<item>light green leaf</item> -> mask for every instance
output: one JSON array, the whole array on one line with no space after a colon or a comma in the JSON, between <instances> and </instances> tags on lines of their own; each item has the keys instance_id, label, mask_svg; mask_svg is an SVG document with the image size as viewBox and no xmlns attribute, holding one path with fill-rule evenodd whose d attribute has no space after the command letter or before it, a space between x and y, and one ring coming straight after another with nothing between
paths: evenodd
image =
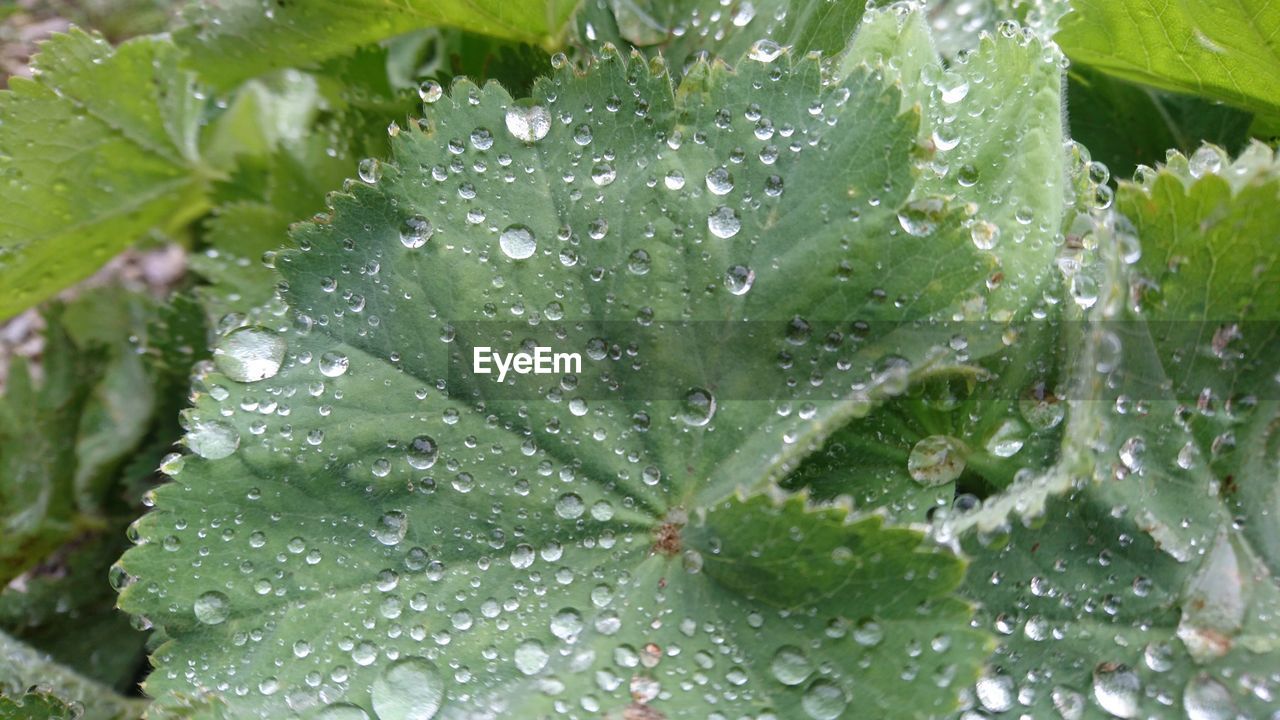
<instances>
[{"instance_id":1,"label":"light green leaf","mask_svg":"<svg viewBox=\"0 0 1280 720\"><path fill-rule=\"evenodd\" d=\"M519 102L495 85L460 84L393 140L393 162L362 164L360 179L332 197L333 215L294 231L295 248L275 260L289 314L230 331L196 384L184 442L191 452L135 528L140 544L124 556L122 606L166 633L145 688L163 703L178 695L220 694L235 716L313 715L349 704L384 716L413 708L424 717L638 717L777 716L923 718L949 713L986 651L983 636L966 628L968 609L949 594L963 567L956 557L921 544L921 534L841 509L815 509L771 489L831 434L939 367L988 357L1022 316L1014 312L1051 277L1063 187L1031 212L1049 230L1007 228L1007 242L983 249L972 241L975 218L1016 216L1022 203L995 166L947 183L944 170L919 167L920 110L903 110L903 94L928 97L914 85L856 67L825 83L813 60L696 64L675 88L663 64L609 54L583 75L566 66ZM1060 138L1056 71L1026 73L1049 54L1037 43L1001 39L1019 64L983 67L1011 103L1030 97L1054 106L996 126L1032 138ZM496 378L472 372L474 347L518 348L527 342L583 354L581 371ZM970 319L968 345L956 341L955 317ZM1004 267L1018 268L1013 283L989 282ZM975 140L973 158L994 158Z\"/></svg>"},{"instance_id":2,"label":"light green leaf","mask_svg":"<svg viewBox=\"0 0 1280 720\"><path fill-rule=\"evenodd\" d=\"M225 2L192 5L187 20L189 25L176 33L177 43L190 53L190 65L199 71L203 79L219 87L231 87L238 81L284 67L303 67L348 53L358 47L421 28L442 25L553 48L557 45L576 3L571 0L514 3L501 0L414 0L390 5L376 0L327 0L319 2L279 4L266 9L258 0L234 0Z\"/></svg>"},{"instance_id":3,"label":"light green leaf","mask_svg":"<svg viewBox=\"0 0 1280 720\"><path fill-rule=\"evenodd\" d=\"M1162 0L1074 0L1072 13L1065 17L1056 39L1072 60L1128 80L1177 92L1192 93L1231 103L1248 110L1273 113L1280 109L1280 48L1277 44L1277 34L1280 30L1280 7L1269 0L1238 0L1234 2L1166 2Z\"/></svg>"},{"instance_id":4,"label":"light green leaf","mask_svg":"<svg viewBox=\"0 0 1280 720\"><path fill-rule=\"evenodd\" d=\"M976 692L981 706L998 713L1023 696L1042 714L1056 708L1072 717L1144 717L1178 708L1189 717L1266 717L1274 706L1274 676L1280 665L1280 637L1274 621L1280 608L1275 531L1278 491L1275 434L1280 411L1275 395L1275 358L1280 307L1268 291L1280 282L1280 258L1266 239L1280 196L1280 176L1272 151L1255 144L1234 162L1214 147L1205 147L1189 159L1179 155L1140 184L1122 183L1115 207L1127 218L1107 217L1079 242L1100 248L1107 259L1081 385L1072 399L1068 431L1073 448L1090 454L1017 489L968 521L978 528L963 540L975 563L966 585L997 631L1007 636Z\"/></svg>"},{"instance_id":5,"label":"light green leaf","mask_svg":"<svg viewBox=\"0 0 1280 720\"><path fill-rule=\"evenodd\" d=\"M177 51L169 41L152 38L136 39L113 50L101 39L75 30L47 41L34 62L35 79L14 78L0 96L0 170L5 178L5 202L0 214L0 283L6 290L0 301L0 317L10 316L86 276L151 229L176 229L203 211L205 180L211 173L200 160L197 139L204 101L195 94L192 76L177 68Z\"/></svg>"}]
</instances>

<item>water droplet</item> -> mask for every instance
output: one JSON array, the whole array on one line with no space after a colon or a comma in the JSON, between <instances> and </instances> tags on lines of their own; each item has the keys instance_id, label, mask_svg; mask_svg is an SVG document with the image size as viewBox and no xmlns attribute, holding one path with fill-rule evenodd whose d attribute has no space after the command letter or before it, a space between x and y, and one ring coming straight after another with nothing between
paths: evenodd
<instances>
[{"instance_id":1,"label":"water droplet","mask_svg":"<svg viewBox=\"0 0 1280 720\"><path fill-rule=\"evenodd\" d=\"M592 168L591 177L594 183L599 186L607 186L613 183L617 176L616 170L612 164L602 162L597 164Z\"/></svg>"},{"instance_id":2,"label":"water droplet","mask_svg":"<svg viewBox=\"0 0 1280 720\"><path fill-rule=\"evenodd\" d=\"M530 143L540 140L548 134L551 126L551 116L547 108L537 105L513 105L506 110L505 117L505 123L508 130L513 136L522 141Z\"/></svg>"},{"instance_id":3,"label":"water droplet","mask_svg":"<svg viewBox=\"0 0 1280 720\"><path fill-rule=\"evenodd\" d=\"M552 617L549 627L554 636L567 642L574 642L584 627L582 616L578 611L572 608L563 608Z\"/></svg>"},{"instance_id":4,"label":"water droplet","mask_svg":"<svg viewBox=\"0 0 1280 720\"><path fill-rule=\"evenodd\" d=\"M1093 695L1099 706L1108 713L1120 718L1132 718L1138 716L1141 693L1141 682L1139 676L1127 666L1122 664L1102 663L1096 667L1093 673Z\"/></svg>"},{"instance_id":5,"label":"water droplet","mask_svg":"<svg viewBox=\"0 0 1280 720\"><path fill-rule=\"evenodd\" d=\"M848 700L843 690L832 681L825 679L820 679L813 682L806 690L801 700L802 708L812 720L834 720L842 714L847 706Z\"/></svg>"},{"instance_id":6,"label":"water droplet","mask_svg":"<svg viewBox=\"0 0 1280 720\"><path fill-rule=\"evenodd\" d=\"M1186 711L1188 720L1233 720L1239 716L1239 712L1229 690L1222 684L1207 674L1201 673L1192 678L1184 691L1183 704Z\"/></svg>"},{"instance_id":7,"label":"water droplet","mask_svg":"<svg viewBox=\"0 0 1280 720\"><path fill-rule=\"evenodd\" d=\"M750 290L755 280L755 272L748 267L743 265L733 265L725 272L725 282L727 289L734 295L744 295Z\"/></svg>"},{"instance_id":8,"label":"water droplet","mask_svg":"<svg viewBox=\"0 0 1280 720\"><path fill-rule=\"evenodd\" d=\"M382 173L381 163L376 158L367 158L360 161L357 168L358 175L360 180L368 184L375 184L380 180Z\"/></svg>"},{"instance_id":9,"label":"water droplet","mask_svg":"<svg viewBox=\"0 0 1280 720\"><path fill-rule=\"evenodd\" d=\"M525 675L533 675L543 670L548 663L550 656L540 641L529 639L518 645L514 653L514 662L518 670Z\"/></svg>"},{"instance_id":10,"label":"water droplet","mask_svg":"<svg viewBox=\"0 0 1280 720\"><path fill-rule=\"evenodd\" d=\"M221 624L228 619L230 612L230 603L228 598L225 594L215 591L202 593L193 603L193 609L196 619L203 624L212 625Z\"/></svg>"},{"instance_id":11,"label":"water droplet","mask_svg":"<svg viewBox=\"0 0 1280 720\"><path fill-rule=\"evenodd\" d=\"M687 392L682 403L680 415L681 420L687 425L695 427L705 426L709 423L716 411L716 402L714 396L707 390L700 388L695 388Z\"/></svg>"},{"instance_id":12,"label":"water droplet","mask_svg":"<svg viewBox=\"0 0 1280 720\"><path fill-rule=\"evenodd\" d=\"M400 231L400 241L407 248L414 249L422 247L431 237L434 233L434 228L428 219L420 215L415 215L403 221Z\"/></svg>"},{"instance_id":13,"label":"water droplet","mask_svg":"<svg viewBox=\"0 0 1280 720\"><path fill-rule=\"evenodd\" d=\"M536 239L533 233L528 227L518 224L513 224L504 229L499 238L500 248L507 257L518 260L527 259L535 254L537 246Z\"/></svg>"},{"instance_id":14,"label":"water droplet","mask_svg":"<svg viewBox=\"0 0 1280 720\"><path fill-rule=\"evenodd\" d=\"M326 707L319 712L316 716L317 720L370 720L368 714L362 709L356 706L345 703L338 703Z\"/></svg>"},{"instance_id":15,"label":"water droplet","mask_svg":"<svg viewBox=\"0 0 1280 720\"><path fill-rule=\"evenodd\" d=\"M283 361L287 342L278 334L261 326L250 326L236 329L223 338L213 353L214 362L219 371L231 379L240 382L255 382L275 376Z\"/></svg>"},{"instance_id":16,"label":"water droplet","mask_svg":"<svg viewBox=\"0 0 1280 720\"><path fill-rule=\"evenodd\" d=\"M438 456L438 445L432 437L425 435L415 437L411 442L406 455L409 465L415 469L424 470L434 466Z\"/></svg>"},{"instance_id":17,"label":"water droplet","mask_svg":"<svg viewBox=\"0 0 1280 720\"><path fill-rule=\"evenodd\" d=\"M771 63L779 57L783 51L783 47L774 41L767 39L762 39L753 43L749 49L748 56L753 60L764 63Z\"/></svg>"},{"instance_id":18,"label":"water droplet","mask_svg":"<svg viewBox=\"0 0 1280 720\"><path fill-rule=\"evenodd\" d=\"M934 487L953 482L963 473L966 463L961 443L952 437L941 435L934 435L923 438L914 445L908 457L907 463L908 471L913 480L927 487Z\"/></svg>"},{"instance_id":19,"label":"water droplet","mask_svg":"<svg viewBox=\"0 0 1280 720\"><path fill-rule=\"evenodd\" d=\"M1005 419L987 440L984 447L991 455L1001 458L1008 458L1018 453L1025 444L1025 437L1024 426L1015 419Z\"/></svg>"},{"instance_id":20,"label":"water droplet","mask_svg":"<svg viewBox=\"0 0 1280 720\"><path fill-rule=\"evenodd\" d=\"M319 359L319 370L324 376L332 378L340 376L346 373L349 367L349 358L344 354L331 351L327 351L322 354Z\"/></svg>"},{"instance_id":21,"label":"water droplet","mask_svg":"<svg viewBox=\"0 0 1280 720\"><path fill-rule=\"evenodd\" d=\"M440 83L433 80L426 80L419 85L418 92L421 101L431 104L440 100L443 94L443 89Z\"/></svg>"},{"instance_id":22,"label":"water droplet","mask_svg":"<svg viewBox=\"0 0 1280 720\"><path fill-rule=\"evenodd\" d=\"M431 720L441 708L445 695L443 678L435 665L424 658L412 656L393 662L373 682L370 692L373 709L380 720Z\"/></svg>"},{"instance_id":23,"label":"water droplet","mask_svg":"<svg viewBox=\"0 0 1280 720\"><path fill-rule=\"evenodd\" d=\"M970 229L971 240L977 249L984 250L992 250L996 245L1000 235L1000 228L993 223L986 221L975 221Z\"/></svg>"},{"instance_id":24,"label":"water droplet","mask_svg":"<svg viewBox=\"0 0 1280 720\"><path fill-rule=\"evenodd\" d=\"M381 515L372 532L375 538L383 545L394 546L401 542L406 536L409 522L406 514L400 511L390 511Z\"/></svg>"},{"instance_id":25,"label":"water droplet","mask_svg":"<svg viewBox=\"0 0 1280 720\"><path fill-rule=\"evenodd\" d=\"M228 423L219 420L201 421L194 424L184 437L184 443L195 454L206 459L213 460L224 458L233 454L238 447L240 440L240 436L237 430Z\"/></svg>"},{"instance_id":26,"label":"water droplet","mask_svg":"<svg viewBox=\"0 0 1280 720\"><path fill-rule=\"evenodd\" d=\"M555 510L558 516L564 519L575 519L581 516L585 511L585 505L581 497L572 493L566 493L559 497L555 506Z\"/></svg>"},{"instance_id":27,"label":"water droplet","mask_svg":"<svg viewBox=\"0 0 1280 720\"><path fill-rule=\"evenodd\" d=\"M774 655L770 667L772 673L777 680L783 684L790 686L799 685L809 678L814 669L812 663L801 649L790 644L779 648Z\"/></svg>"},{"instance_id":28,"label":"water droplet","mask_svg":"<svg viewBox=\"0 0 1280 720\"><path fill-rule=\"evenodd\" d=\"M978 701L985 710L995 713L1004 713L1013 707L1015 700L1015 690L1013 678L1007 675L999 674L985 673L978 679L975 688Z\"/></svg>"},{"instance_id":29,"label":"water droplet","mask_svg":"<svg viewBox=\"0 0 1280 720\"><path fill-rule=\"evenodd\" d=\"M708 190L713 194L719 196L727 194L733 190L734 186L734 182L732 174L724 167L720 166L708 172L705 179Z\"/></svg>"},{"instance_id":30,"label":"water droplet","mask_svg":"<svg viewBox=\"0 0 1280 720\"><path fill-rule=\"evenodd\" d=\"M897 216L901 227L910 235L916 237L925 237L934 233L937 229L942 216L944 206L942 200L935 198L929 198L910 202Z\"/></svg>"},{"instance_id":31,"label":"water droplet","mask_svg":"<svg viewBox=\"0 0 1280 720\"><path fill-rule=\"evenodd\" d=\"M727 239L736 235L741 229L741 221L736 210L727 206L719 206L708 215L708 229L717 237Z\"/></svg>"}]
</instances>

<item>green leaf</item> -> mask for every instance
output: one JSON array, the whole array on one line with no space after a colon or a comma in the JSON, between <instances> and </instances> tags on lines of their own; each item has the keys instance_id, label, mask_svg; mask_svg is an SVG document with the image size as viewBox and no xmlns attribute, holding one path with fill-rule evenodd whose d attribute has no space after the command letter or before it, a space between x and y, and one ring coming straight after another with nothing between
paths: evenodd
<instances>
[{"instance_id":1,"label":"green leaf","mask_svg":"<svg viewBox=\"0 0 1280 720\"><path fill-rule=\"evenodd\" d=\"M1072 400L1068 431L1075 458L961 523L977 529L962 538L974 562L967 593L983 604L988 622L1006 638L975 693L986 710L1002 713L1017 697L1032 698L1032 709L1044 715L1056 708L1072 717L1140 717L1180 708L1190 717L1264 717L1274 706L1267 684L1280 666L1280 636L1273 621L1280 608L1274 516L1277 512L1275 429L1280 421L1280 405L1275 396L1275 358L1280 307L1268 291L1280 281L1280 259L1266 239L1280 198L1280 174L1273 152L1256 144L1235 161L1208 145L1191 158L1172 154L1169 165L1144 176L1142 184L1122 183L1115 206L1124 216L1105 218L1080 244L1102 248L1104 276L1080 386Z\"/></svg>"},{"instance_id":2,"label":"green leaf","mask_svg":"<svg viewBox=\"0 0 1280 720\"><path fill-rule=\"evenodd\" d=\"M1207 141L1233 152L1241 150L1250 134L1251 115L1231 107L1212 103L1193 96L1162 92L1121 80L1081 65L1072 68L1068 75L1069 114L1072 138L1087 147L1095 160L1103 162L1117 178L1131 178L1139 165L1153 166L1165 161L1169 149L1191 154Z\"/></svg>"},{"instance_id":3,"label":"green leaf","mask_svg":"<svg viewBox=\"0 0 1280 720\"><path fill-rule=\"evenodd\" d=\"M285 67L303 67L348 53L356 48L420 28L441 25L552 48L556 46L576 3L566 0L550 0L546 2L514 3L493 0L434 2L417 0L391 5L370 0L278 4L266 9L258 0L235 0L213 4L201 4L191 7L187 26L176 34L178 44L189 52L191 66L199 69L202 79L226 89L241 80Z\"/></svg>"},{"instance_id":4,"label":"green leaf","mask_svg":"<svg viewBox=\"0 0 1280 720\"><path fill-rule=\"evenodd\" d=\"M1065 17L1056 39L1072 60L1127 80L1177 92L1190 93L1228 102L1248 110L1273 113L1280 109L1280 55L1275 34L1280 26L1280 8L1268 0L1240 0L1231 3L1209 2L1161 2L1157 0L1075 0L1072 13Z\"/></svg>"},{"instance_id":5,"label":"green leaf","mask_svg":"<svg viewBox=\"0 0 1280 720\"><path fill-rule=\"evenodd\" d=\"M55 697L41 692L29 692L12 696L0 693L0 713L9 720L74 720L76 716L75 710Z\"/></svg>"},{"instance_id":6,"label":"green leaf","mask_svg":"<svg viewBox=\"0 0 1280 720\"><path fill-rule=\"evenodd\" d=\"M34 713L33 718L75 718L79 720L132 720L140 717L147 706L146 701L120 696L100 684L76 675L50 660L47 656L0 632L0 710L6 719L13 717L23 718L22 713ZM75 710L69 715L56 714L62 708ZM34 693L27 692L32 686L39 689ZM46 716L39 712L53 713Z\"/></svg>"},{"instance_id":7,"label":"green leaf","mask_svg":"<svg viewBox=\"0 0 1280 720\"><path fill-rule=\"evenodd\" d=\"M104 40L75 30L45 42L34 63L35 79L12 78L9 90L0 93L0 165L5 177L5 204L0 216L0 284L7 289L0 301L0 317L8 317L87 276L150 229L177 229L204 210L205 178L212 174L200 160L197 139L204 101L195 93L192 76L177 68L177 51L169 41L152 38L132 40L113 50Z\"/></svg>"},{"instance_id":8,"label":"green leaf","mask_svg":"<svg viewBox=\"0 0 1280 720\"><path fill-rule=\"evenodd\" d=\"M393 140L393 162L362 165L360 179L332 197L333 215L295 230L296 248L275 260L289 315L230 330L197 383L186 419L188 455L135 528L140 545L124 555L121 606L164 630L146 690L161 699L213 691L239 716L311 713L345 703L385 715L414 708L421 715L535 717L550 713L698 719L712 714L849 717L868 706L878 718L930 717L949 713L985 652L985 637L966 628L968 610L949 593L963 570L957 557L922 544L920 533L840 509L813 509L769 489L848 421L958 357L951 317L973 318L966 356L985 357L1049 276L1063 190L1014 192L980 141L965 149L985 164L957 180L919 162L920 110L903 110L903 97L931 94L856 65L826 84L814 60L697 64L675 88L662 63L605 55L583 75L566 66L518 102L496 85L460 84ZM1026 74L1049 54L1039 43L1000 39L992 53L1024 59L1009 68L977 66L1014 103L1029 95L1053 107L994 125L1056 144L1049 161L1062 168L1056 70ZM503 383L471 371L473 347L517 348L526 340L584 355L581 372L508 377ZM1020 208L1043 220L986 250L973 242L974 217L1014 217ZM989 284L993 271L1018 267L1015 282Z\"/></svg>"},{"instance_id":9,"label":"green leaf","mask_svg":"<svg viewBox=\"0 0 1280 720\"><path fill-rule=\"evenodd\" d=\"M99 350L79 351L68 336L59 321L60 309L54 308L46 317L49 325L43 383L36 387L26 363L18 359L11 367L5 396L0 404L0 518L4 522L0 540L0 582L6 583L87 527L76 508L76 445L81 417L92 390L101 375Z\"/></svg>"}]
</instances>

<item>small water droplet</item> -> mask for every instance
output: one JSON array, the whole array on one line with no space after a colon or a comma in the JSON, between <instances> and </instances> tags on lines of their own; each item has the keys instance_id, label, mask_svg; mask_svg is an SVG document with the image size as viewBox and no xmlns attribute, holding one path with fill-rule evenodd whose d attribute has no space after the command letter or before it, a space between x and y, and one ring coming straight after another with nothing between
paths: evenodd
<instances>
[{"instance_id":1,"label":"small water droplet","mask_svg":"<svg viewBox=\"0 0 1280 720\"><path fill-rule=\"evenodd\" d=\"M731 294L736 295L744 295L750 290L755 280L755 272L748 267L743 265L733 265L725 272L725 284Z\"/></svg>"},{"instance_id":2,"label":"small water droplet","mask_svg":"<svg viewBox=\"0 0 1280 720\"><path fill-rule=\"evenodd\" d=\"M438 456L438 445L432 437L425 435L415 437L410 443L406 455L409 465L415 469L424 470L434 466Z\"/></svg>"},{"instance_id":3,"label":"small water droplet","mask_svg":"<svg viewBox=\"0 0 1280 720\"><path fill-rule=\"evenodd\" d=\"M753 43L750 47L748 55L752 60L764 63L771 63L779 57L783 51L783 47L773 40L766 39L762 39Z\"/></svg>"},{"instance_id":4,"label":"small water droplet","mask_svg":"<svg viewBox=\"0 0 1280 720\"><path fill-rule=\"evenodd\" d=\"M426 80L421 83L418 88L418 93L421 101L429 104L437 102L443 95L443 89L440 83L433 80Z\"/></svg>"}]
</instances>

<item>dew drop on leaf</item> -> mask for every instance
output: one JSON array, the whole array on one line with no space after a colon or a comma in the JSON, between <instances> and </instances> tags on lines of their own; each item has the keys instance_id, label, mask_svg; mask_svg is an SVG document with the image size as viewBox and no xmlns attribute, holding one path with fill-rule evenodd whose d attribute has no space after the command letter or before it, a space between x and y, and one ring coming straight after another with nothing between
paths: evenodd
<instances>
[{"instance_id":1,"label":"dew drop on leaf","mask_svg":"<svg viewBox=\"0 0 1280 720\"><path fill-rule=\"evenodd\" d=\"M536 105L513 105L506 110L505 117L505 123L508 130L513 136L524 142L535 142L545 137L549 132L551 125L551 117L549 111L544 107Z\"/></svg>"},{"instance_id":2,"label":"dew drop on leaf","mask_svg":"<svg viewBox=\"0 0 1280 720\"><path fill-rule=\"evenodd\" d=\"M726 195L733 190L734 186L733 176L725 167L721 166L713 169L707 173L705 180L706 186L711 193L718 196Z\"/></svg>"},{"instance_id":3,"label":"dew drop on leaf","mask_svg":"<svg viewBox=\"0 0 1280 720\"><path fill-rule=\"evenodd\" d=\"M808 716L814 720L834 720L842 715L848 704L848 700L843 690L831 680L820 679L813 682L806 690L801 700L802 707Z\"/></svg>"},{"instance_id":4,"label":"dew drop on leaf","mask_svg":"<svg viewBox=\"0 0 1280 720\"><path fill-rule=\"evenodd\" d=\"M731 294L738 295L744 295L750 290L755 280L755 272L748 267L743 265L733 265L725 272L725 284Z\"/></svg>"},{"instance_id":5,"label":"dew drop on leaf","mask_svg":"<svg viewBox=\"0 0 1280 720\"><path fill-rule=\"evenodd\" d=\"M418 88L418 94L421 101L429 104L437 102L443 95L443 88L439 82L432 80L426 80L421 83Z\"/></svg>"},{"instance_id":6,"label":"dew drop on leaf","mask_svg":"<svg viewBox=\"0 0 1280 720\"><path fill-rule=\"evenodd\" d=\"M770 664L770 669L774 677L783 684L788 686L799 685L809 678L813 671L813 665L805 653L800 648L790 645L781 646L775 653Z\"/></svg>"},{"instance_id":7,"label":"dew drop on leaf","mask_svg":"<svg viewBox=\"0 0 1280 720\"><path fill-rule=\"evenodd\" d=\"M409 465L415 469L424 470L434 466L438 456L438 445L432 437L425 435L414 437L410 442L406 455Z\"/></svg>"},{"instance_id":8,"label":"dew drop on leaf","mask_svg":"<svg viewBox=\"0 0 1280 720\"><path fill-rule=\"evenodd\" d=\"M504 229L500 235L499 242L502 252L508 257L515 260L526 259L534 255L537 247L536 239L533 233L528 227L518 224L513 224Z\"/></svg>"},{"instance_id":9,"label":"dew drop on leaf","mask_svg":"<svg viewBox=\"0 0 1280 720\"><path fill-rule=\"evenodd\" d=\"M1188 720L1233 720L1239 716L1239 712L1227 688L1209 675L1201 673L1192 678L1184 691L1183 704L1186 711Z\"/></svg>"},{"instance_id":10,"label":"dew drop on leaf","mask_svg":"<svg viewBox=\"0 0 1280 720\"><path fill-rule=\"evenodd\" d=\"M193 605L193 611L197 620L203 624L215 625L225 622L229 616L230 606L228 597L223 593L216 591L209 591L198 596Z\"/></svg>"},{"instance_id":11,"label":"dew drop on leaf","mask_svg":"<svg viewBox=\"0 0 1280 720\"><path fill-rule=\"evenodd\" d=\"M261 326L250 326L236 329L224 337L213 353L214 362L219 371L236 382L255 382L275 376L281 367L286 349L286 341L278 334Z\"/></svg>"},{"instance_id":12,"label":"dew drop on leaf","mask_svg":"<svg viewBox=\"0 0 1280 720\"><path fill-rule=\"evenodd\" d=\"M346 355L337 352L327 351L320 356L318 366L320 371L324 376L332 378L341 376L346 373L349 367L349 360Z\"/></svg>"},{"instance_id":13,"label":"dew drop on leaf","mask_svg":"<svg viewBox=\"0 0 1280 720\"><path fill-rule=\"evenodd\" d=\"M736 210L727 206L719 206L708 215L708 229L716 236L723 239L727 239L737 235L741 228L741 221Z\"/></svg>"},{"instance_id":14,"label":"dew drop on leaf","mask_svg":"<svg viewBox=\"0 0 1280 720\"><path fill-rule=\"evenodd\" d=\"M445 694L443 677L436 666L424 658L411 656L392 663L373 682L370 693L373 708L379 720L430 720L436 716L442 706Z\"/></svg>"},{"instance_id":15,"label":"dew drop on leaf","mask_svg":"<svg viewBox=\"0 0 1280 720\"><path fill-rule=\"evenodd\" d=\"M753 60L764 63L771 63L779 57L783 51L783 47L773 40L765 39L761 39L752 44L748 52L748 56Z\"/></svg>"},{"instance_id":16,"label":"dew drop on leaf","mask_svg":"<svg viewBox=\"0 0 1280 720\"><path fill-rule=\"evenodd\" d=\"M687 425L695 427L705 426L709 423L716 411L716 402L714 396L707 390L700 388L692 388L683 398L680 415L681 420Z\"/></svg>"},{"instance_id":17,"label":"dew drop on leaf","mask_svg":"<svg viewBox=\"0 0 1280 720\"><path fill-rule=\"evenodd\" d=\"M434 228L428 219L420 215L415 215L403 221L400 231L400 241L407 248L414 249L422 247L430 239L434 232Z\"/></svg>"},{"instance_id":18,"label":"dew drop on leaf","mask_svg":"<svg viewBox=\"0 0 1280 720\"><path fill-rule=\"evenodd\" d=\"M228 423L218 420L198 420L184 437L185 444L195 454L206 459L213 460L224 458L232 455L239 446L240 436L237 430Z\"/></svg>"},{"instance_id":19,"label":"dew drop on leaf","mask_svg":"<svg viewBox=\"0 0 1280 720\"><path fill-rule=\"evenodd\" d=\"M927 487L934 487L953 482L963 473L966 463L959 440L943 435L934 435L923 438L915 444L909 454L907 462L908 471L913 480Z\"/></svg>"},{"instance_id":20,"label":"dew drop on leaf","mask_svg":"<svg viewBox=\"0 0 1280 720\"><path fill-rule=\"evenodd\" d=\"M524 675L535 675L546 667L549 659L549 654L539 640L529 639L518 645L514 653L514 662L517 669Z\"/></svg>"},{"instance_id":21,"label":"dew drop on leaf","mask_svg":"<svg viewBox=\"0 0 1280 720\"><path fill-rule=\"evenodd\" d=\"M1124 664L1102 663L1095 668L1092 681L1093 696L1101 708L1117 718L1132 718L1138 716L1141 693L1141 681L1136 672Z\"/></svg>"},{"instance_id":22,"label":"dew drop on leaf","mask_svg":"<svg viewBox=\"0 0 1280 720\"><path fill-rule=\"evenodd\" d=\"M382 545L393 546L401 542L407 534L408 526L408 519L405 513L398 511L390 511L381 515L373 531L374 536Z\"/></svg>"}]
</instances>

